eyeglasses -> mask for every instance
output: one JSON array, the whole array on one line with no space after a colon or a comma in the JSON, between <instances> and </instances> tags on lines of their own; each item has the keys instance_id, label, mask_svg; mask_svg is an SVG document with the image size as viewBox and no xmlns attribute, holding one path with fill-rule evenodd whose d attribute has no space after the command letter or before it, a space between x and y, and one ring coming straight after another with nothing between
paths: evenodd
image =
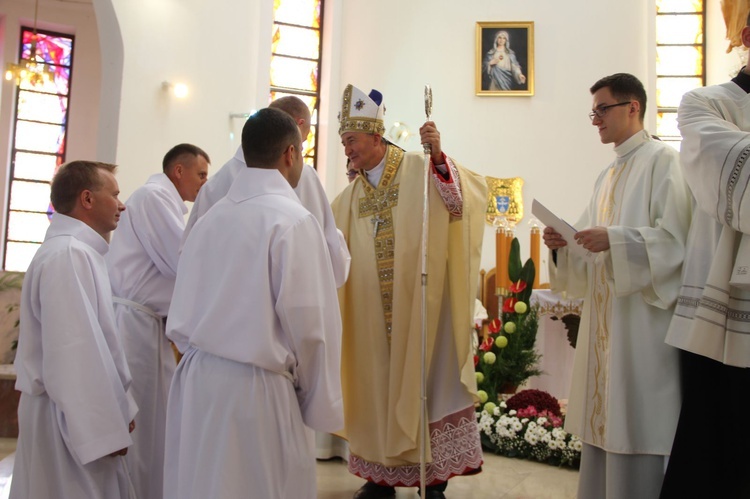
<instances>
[{"instance_id":1,"label":"eyeglasses","mask_svg":"<svg viewBox=\"0 0 750 499\"><path fill-rule=\"evenodd\" d=\"M632 103L632 101L625 101L627 102L622 102L614 104L602 106L595 109L590 113L588 115L592 122L595 117L602 119L606 114L608 109L619 106L628 105Z\"/></svg>"}]
</instances>

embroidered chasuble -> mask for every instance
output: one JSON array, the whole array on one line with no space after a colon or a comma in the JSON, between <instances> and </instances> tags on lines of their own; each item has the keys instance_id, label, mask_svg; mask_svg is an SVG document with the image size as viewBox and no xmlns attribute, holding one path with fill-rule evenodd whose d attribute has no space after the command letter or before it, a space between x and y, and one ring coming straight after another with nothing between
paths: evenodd
<instances>
[{"instance_id":1,"label":"embroidered chasuble","mask_svg":"<svg viewBox=\"0 0 750 499\"><path fill-rule=\"evenodd\" d=\"M389 144L385 157L385 168L377 187L371 186L361 174L331 204L338 228L344 233L353 259L348 282L338 291L343 323L342 389L344 393L345 433L351 448L350 471L369 480L392 485L412 486L419 483L419 446L421 323L421 249L424 161L422 153L407 153ZM484 227L485 182L482 178L447 159L452 182L442 185L431 173L428 253L427 326L428 417L431 437L428 443L428 484L479 468L482 462L473 404L477 397L471 345L473 308Z\"/></svg>"},{"instance_id":2,"label":"embroidered chasuble","mask_svg":"<svg viewBox=\"0 0 750 499\"><path fill-rule=\"evenodd\" d=\"M676 152L666 145L653 139L643 130L615 148L617 158L597 179L593 198L576 226L579 230L596 226L607 227L610 249L599 254L593 263L587 264L565 249L558 250L557 265L550 260L550 273L553 291L563 291L585 300L574 365L573 379L565 429L580 436L583 441L609 452L636 454L669 455L680 406L678 360L677 351L664 343L679 288L680 274L691 210L689 193L680 173Z\"/></svg>"}]
</instances>

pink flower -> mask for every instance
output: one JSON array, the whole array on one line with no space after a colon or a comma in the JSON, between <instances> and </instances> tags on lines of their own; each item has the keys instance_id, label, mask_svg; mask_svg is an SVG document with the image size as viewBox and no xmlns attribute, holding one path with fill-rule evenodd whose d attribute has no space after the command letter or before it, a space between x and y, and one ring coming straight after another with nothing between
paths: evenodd
<instances>
[{"instance_id":1,"label":"pink flower","mask_svg":"<svg viewBox=\"0 0 750 499\"><path fill-rule=\"evenodd\" d=\"M539 417L546 417L548 422L544 426L560 427L563 423L562 419L554 414L546 410L544 410L539 413Z\"/></svg>"},{"instance_id":2,"label":"pink flower","mask_svg":"<svg viewBox=\"0 0 750 499\"><path fill-rule=\"evenodd\" d=\"M532 406L529 406L523 409L519 409L518 412L519 417L530 417L528 418L536 417L538 413L536 409Z\"/></svg>"}]
</instances>

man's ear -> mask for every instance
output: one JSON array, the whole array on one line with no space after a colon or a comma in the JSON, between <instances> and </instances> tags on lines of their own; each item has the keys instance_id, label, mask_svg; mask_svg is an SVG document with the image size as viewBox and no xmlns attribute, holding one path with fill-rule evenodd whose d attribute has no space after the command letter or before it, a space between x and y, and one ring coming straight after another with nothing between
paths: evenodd
<instances>
[{"instance_id":1,"label":"man's ear","mask_svg":"<svg viewBox=\"0 0 750 499\"><path fill-rule=\"evenodd\" d=\"M636 117L640 119L640 102L634 99L631 103L630 108L630 112L635 114Z\"/></svg>"},{"instance_id":2,"label":"man's ear","mask_svg":"<svg viewBox=\"0 0 750 499\"><path fill-rule=\"evenodd\" d=\"M88 210L93 208L93 194L91 190L85 189L79 194L79 201L81 205L84 209Z\"/></svg>"},{"instance_id":3,"label":"man's ear","mask_svg":"<svg viewBox=\"0 0 750 499\"><path fill-rule=\"evenodd\" d=\"M181 179L184 173L184 167L180 162L173 167L173 174L176 179Z\"/></svg>"},{"instance_id":4,"label":"man's ear","mask_svg":"<svg viewBox=\"0 0 750 499\"><path fill-rule=\"evenodd\" d=\"M744 46L750 48L750 26L746 26L742 29L741 34L741 39L743 43Z\"/></svg>"},{"instance_id":5,"label":"man's ear","mask_svg":"<svg viewBox=\"0 0 750 499\"><path fill-rule=\"evenodd\" d=\"M286 166L292 166L294 163L295 152L296 148L293 144L289 144L285 151L284 152L284 161Z\"/></svg>"}]
</instances>

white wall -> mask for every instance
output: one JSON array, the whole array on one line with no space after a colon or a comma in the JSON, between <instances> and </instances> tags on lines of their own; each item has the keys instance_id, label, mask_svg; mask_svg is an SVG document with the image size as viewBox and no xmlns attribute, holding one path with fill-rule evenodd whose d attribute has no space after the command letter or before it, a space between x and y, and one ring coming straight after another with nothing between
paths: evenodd
<instances>
[{"instance_id":1,"label":"white wall","mask_svg":"<svg viewBox=\"0 0 750 499\"><path fill-rule=\"evenodd\" d=\"M525 182L523 195L526 215L516 230L524 256L528 256L530 204L536 197L573 224L588 201L597 174L612 160L612 145L602 145L587 116L592 104L588 89L599 77L618 72L629 72L642 79L649 95L646 129L655 130L655 0L571 0L564 2L519 2L512 0L475 0L469 3L449 0L381 0L375 9L367 0L334 0L332 20L340 30L339 73L331 79L338 82L339 92L328 102L332 125L339 110L341 90L349 82L366 91L373 87L383 92L387 108L386 129L395 121L407 122L415 133L424 119L422 97L424 84L432 85L434 93L433 117L442 133L444 149L464 165L484 175L501 178L521 176ZM480 97L475 95L475 22L534 21L536 90L533 97ZM726 54L725 30L718 0L707 0L707 84L726 82L747 60L746 50ZM347 184L344 177L345 159L334 126L330 126L327 146L331 149L327 186L330 193L337 193ZM494 268L494 236L489 225L486 230L482 268ZM412 138L407 149L419 150L418 138ZM541 275L543 283L547 276L545 262Z\"/></svg>"},{"instance_id":2,"label":"white wall","mask_svg":"<svg viewBox=\"0 0 750 499\"><path fill-rule=\"evenodd\" d=\"M112 78L121 71L122 86L119 95L112 96L119 101L107 126L109 139L116 134L116 162L120 165L119 182L124 200L153 173L161 171L161 160L168 149L180 142L194 143L207 151L213 162L214 172L232 155L238 142L230 139L233 122L229 117L230 113L240 113L267 106L272 16L272 2L222 1L207 2L198 0L95 0L96 8L109 25L117 23L122 38L123 60L121 68L105 67L104 78ZM187 99L178 100L162 89L162 81L182 82L188 85L190 93Z\"/></svg>"},{"instance_id":3,"label":"white wall","mask_svg":"<svg viewBox=\"0 0 750 499\"><path fill-rule=\"evenodd\" d=\"M38 27L75 36L71 85L69 124L67 136L67 159L94 158L98 141L99 103L101 84L100 44L94 11L91 5L41 0L39 4ZM20 25L33 27L34 3L28 0L1 0L0 5L0 63L4 69L6 62L16 62L19 48ZM0 234L5 234L5 228L8 184L10 169L10 147L13 132L11 128L16 96L16 86L3 78L0 83Z\"/></svg>"},{"instance_id":4,"label":"white wall","mask_svg":"<svg viewBox=\"0 0 750 499\"><path fill-rule=\"evenodd\" d=\"M516 230L524 253L528 254L528 221L532 199L536 197L574 223L589 198L597 173L612 160L612 146L602 145L587 116L591 106L590 86L600 77L617 72L631 72L647 83L653 78L653 0L626 1L618 0L571 0L564 2L519 2L512 0L474 0L468 3L449 0L380 0L376 6L365 0L332 1L340 8L341 46L338 98L328 102L330 115L336 120L342 88L349 82L365 91L375 87L385 95L387 130L393 121L406 122L415 133L424 120L423 85L431 84L434 94L433 118L441 131L444 150L464 165L484 175L502 178L520 176L525 180L524 202L527 215ZM535 95L531 97L481 97L475 95L475 29L477 21L535 21ZM337 192L345 186L343 152L340 145L334 157L336 168L326 182L330 192ZM494 267L494 239L488 226L484 245L483 268ZM339 141L332 125L329 129L329 148ZM419 150L418 137L409 142L408 149Z\"/></svg>"}]
</instances>

